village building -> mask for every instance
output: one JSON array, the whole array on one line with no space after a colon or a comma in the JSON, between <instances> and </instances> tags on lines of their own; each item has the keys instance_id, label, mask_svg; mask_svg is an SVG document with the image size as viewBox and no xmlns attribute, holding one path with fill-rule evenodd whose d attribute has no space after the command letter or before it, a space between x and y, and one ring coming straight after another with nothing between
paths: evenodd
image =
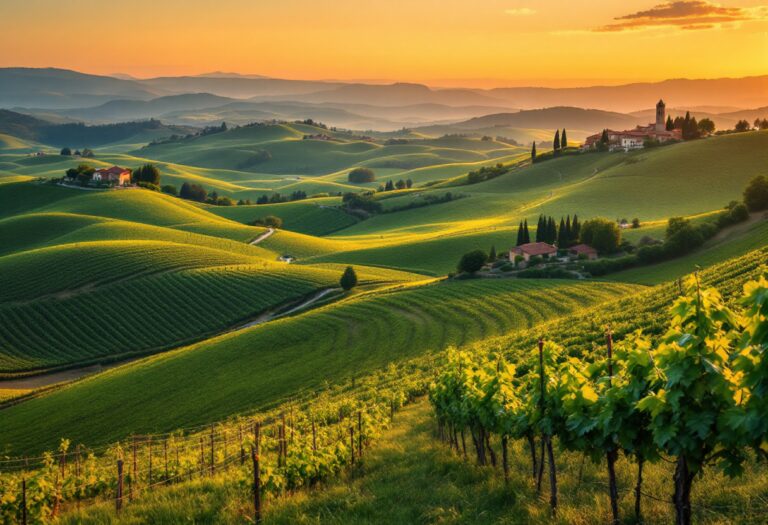
<instances>
[{"instance_id":1,"label":"village building","mask_svg":"<svg viewBox=\"0 0 768 525\"><path fill-rule=\"evenodd\" d=\"M583 257L589 260L594 260L598 258L598 253L596 249L586 244L578 244L569 248L569 254L573 256L579 257Z\"/></svg>"},{"instance_id":2,"label":"village building","mask_svg":"<svg viewBox=\"0 0 768 525\"><path fill-rule=\"evenodd\" d=\"M516 256L522 256L525 262L529 262L532 257L553 257L557 255L558 248L545 242L533 242L514 247L509 252L509 258L510 262L515 262Z\"/></svg>"},{"instance_id":3,"label":"village building","mask_svg":"<svg viewBox=\"0 0 768 525\"><path fill-rule=\"evenodd\" d=\"M638 126L632 130L617 131L608 129L605 130L608 140L608 149L611 151L623 150L626 152L643 148L646 140L650 140L657 141L661 143L672 141L678 141L682 140L682 131L678 129L670 130L666 130L666 117L665 104L663 100L659 100L656 106L656 121L645 126ZM602 139L603 131L594 135L587 137L583 145L583 149L589 149L597 146Z\"/></svg>"},{"instance_id":4,"label":"village building","mask_svg":"<svg viewBox=\"0 0 768 525\"><path fill-rule=\"evenodd\" d=\"M122 168L117 166L113 166L109 168L96 169L93 174L91 180L96 183L105 184L112 184L121 186L130 184L131 180L131 169Z\"/></svg>"}]
</instances>

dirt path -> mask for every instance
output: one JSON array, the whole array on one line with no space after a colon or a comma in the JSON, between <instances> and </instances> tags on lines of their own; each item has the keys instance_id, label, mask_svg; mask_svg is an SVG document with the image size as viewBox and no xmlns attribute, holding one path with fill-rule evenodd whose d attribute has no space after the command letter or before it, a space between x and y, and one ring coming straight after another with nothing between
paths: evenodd
<instances>
[{"instance_id":1,"label":"dirt path","mask_svg":"<svg viewBox=\"0 0 768 525\"><path fill-rule=\"evenodd\" d=\"M257 237L252 241L248 244L252 245L256 245L268 238L275 233L275 229L271 227L269 227L267 231Z\"/></svg>"}]
</instances>

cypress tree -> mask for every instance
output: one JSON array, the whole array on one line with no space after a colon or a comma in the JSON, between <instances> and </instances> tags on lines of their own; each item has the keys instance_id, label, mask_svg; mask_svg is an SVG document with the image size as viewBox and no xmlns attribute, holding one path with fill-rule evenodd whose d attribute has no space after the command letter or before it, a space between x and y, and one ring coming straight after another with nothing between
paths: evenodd
<instances>
[{"instance_id":1,"label":"cypress tree","mask_svg":"<svg viewBox=\"0 0 768 525\"><path fill-rule=\"evenodd\" d=\"M561 216L558 233L557 240L557 246L560 248L564 248L567 242L565 223L564 219Z\"/></svg>"},{"instance_id":2,"label":"cypress tree","mask_svg":"<svg viewBox=\"0 0 768 525\"><path fill-rule=\"evenodd\" d=\"M565 127L564 129L563 127L560 144L561 145L561 149L565 150L568 146L567 136Z\"/></svg>"},{"instance_id":3,"label":"cypress tree","mask_svg":"<svg viewBox=\"0 0 768 525\"><path fill-rule=\"evenodd\" d=\"M600 142L603 144L607 144L609 143L609 139L607 131L607 129L604 129L601 136Z\"/></svg>"},{"instance_id":4,"label":"cypress tree","mask_svg":"<svg viewBox=\"0 0 768 525\"><path fill-rule=\"evenodd\" d=\"M530 237L527 221L527 218L524 222L524 244L527 244L531 242Z\"/></svg>"},{"instance_id":5,"label":"cypress tree","mask_svg":"<svg viewBox=\"0 0 768 525\"><path fill-rule=\"evenodd\" d=\"M532 162L536 162L537 153L536 149L536 145L535 140L532 145L531 154L531 158Z\"/></svg>"},{"instance_id":6,"label":"cypress tree","mask_svg":"<svg viewBox=\"0 0 768 525\"><path fill-rule=\"evenodd\" d=\"M553 218L551 216L547 218L546 231L546 235L544 236L543 241L551 244L554 240L553 230L557 230L556 229Z\"/></svg>"},{"instance_id":7,"label":"cypress tree","mask_svg":"<svg viewBox=\"0 0 768 525\"><path fill-rule=\"evenodd\" d=\"M536 231L536 235L535 239L537 243L542 241L542 236L544 227L543 223L544 219L544 215L540 215L538 219Z\"/></svg>"},{"instance_id":8,"label":"cypress tree","mask_svg":"<svg viewBox=\"0 0 768 525\"><path fill-rule=\"evenodd\" d=\"M670 115L667 118L666 125L665 127L667 131L671 131L675 129L674 127L674 123Z\"/></svg>"},{"instance_id":9,"label":"cypress tree","mask_svg":"<svg viewBox=\"0 0 768 525\"><path fill-rule=\"evenodd\" d=\"M492 246L489 253L488 260L491 262L495 261L497 259L497 255L495 247L495 245L492 245Z\"/></svg>"},{"instance_id":10,"label":"cypress tree","mask_svg":"<svg viewBox=\"0 0 768 525\"><path fill-rule=\"evenodd\" d=\"M553 149L555 154L559 153L560 147L560 139L559 130L556 130L555 137L554 135Z\"/></svg>"},{"instance_id":11,"label":"cypress tree","mask_svg":"<svg viewBox=\"0 0 768 525\"><path fill-rule=\"evenodd\" d=\"M517 235L516 246L520 246L520 245L524 244L523 227L523 222L521 221L518 228Z\"/></svg>"},{"instance_id":12,"label":"cypress tree","mask_svg":"<svg viewBox=\"0 0 768 525\"><path fill-rule=\"evenodd\" d=\"M565 238L566 246L563 247L566 247L571 244L572 238L573 236L572 231L572 227L570 217L570 215L567 215L565 225L565 231L566 229Z\"/></svg>"},{"instance_id":13,"label":"cypress tree","mask_svg":"<svg viewBox=\"0 0 768 525\"><path fill-rule=\"evenodd\" d=\"M572 222L571 229L571 242L578 242L580 234L580 226L577 215L575 214Z\"/></svg>"}]
</instances>

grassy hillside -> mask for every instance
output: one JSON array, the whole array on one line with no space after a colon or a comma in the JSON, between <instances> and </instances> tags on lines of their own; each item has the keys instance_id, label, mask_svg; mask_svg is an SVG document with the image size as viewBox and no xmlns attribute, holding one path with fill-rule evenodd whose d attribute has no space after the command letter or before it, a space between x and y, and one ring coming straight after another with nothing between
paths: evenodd
<instances>
[{"instance_id":1,"label":"grassy hillside","mask_svg":"<svg viewBox=\"0 0 768 525\"><path fill-rule=\"evenodd\" d=\"M335 382L379 368L389 363L453 345L459 345L535 324L633 291L633 286L554 281L479 280L443 283L361 295L304 314L233 333L121 367L5 410L0 440L13 454L54 446L58 436L69 436L76 440L91 443L113 441L133 432L161 431L218 419L235 413L269 406L281 399L329 381ZM42 418L47 421L44 429L29 422Z\"/></svg>"}]
</instances>

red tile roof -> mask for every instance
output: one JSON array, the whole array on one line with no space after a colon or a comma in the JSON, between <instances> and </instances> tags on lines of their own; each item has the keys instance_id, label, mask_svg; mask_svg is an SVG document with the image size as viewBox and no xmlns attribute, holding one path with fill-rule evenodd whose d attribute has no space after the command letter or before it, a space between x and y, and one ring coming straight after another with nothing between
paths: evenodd
<instances>
[{"instance_id":1,"label":"red tile roof","mask_svg":"<svg viewBox=\"0 0 768 525\"><path fill-rule=\"evenodd\" d=\"M512 250L517 253L524 253L533 256L555 253L557 252L557 248L554 246L547 243L541 242L535 242L533 243L529 243L514 247Z\"/></svg>"}]
</instances>

